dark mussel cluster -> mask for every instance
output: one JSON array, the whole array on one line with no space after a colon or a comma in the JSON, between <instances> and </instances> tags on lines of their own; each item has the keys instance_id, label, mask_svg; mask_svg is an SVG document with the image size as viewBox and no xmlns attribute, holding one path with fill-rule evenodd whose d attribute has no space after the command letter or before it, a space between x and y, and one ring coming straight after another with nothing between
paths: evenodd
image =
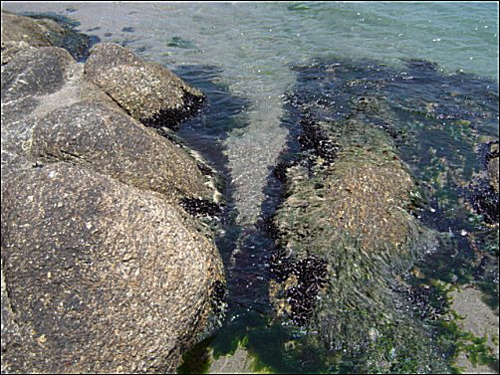
<instances>
[{"instance_id":1,"label":"dark mussel cluster","mask_svg":"<svg viewBox=\"0 0 500 375\"><path fill-rule=\"evenodd\" d=\"M270 257L270 271L274 278L280 283L286 280L287 277L292 273L293 269L293 264L291 260L287 255L283 248L279 247L274 251Z\"/></svg>"},{"instance_id":2,"label":"dark mussel cluster","mask_svg":"<svg viewBox=\"0 0 500 375\"><path fill-rule=\"evenodd\" d=\"M499 198L498 194L493 187L491 183L490 177L477 177L469 184L468 188L462 192L470 206L472 207L477 214L482 215L485 223L490 224L495 224L499 222ZM491 160L498 157L499 153L498 149L493 149L494 144L498 146L498 140L481 145L479 152L479 156L481 169L486 171Z\"/></svg>"},{"instance_id":3,"label":"dark mussel cluster","mask_svg":"<svg viewBox=\"0 0 500 375\"><path fill-rule=\"evenodd\" d=\"M302 133L299 137L299 142L301 146L302 150L306 151L310 150L310 151L314 157L319 157L324 160L324 165L331 165L335 161L339 147L328 135L325 131L321 129L316 120L313 116L307 115L300 120L300 124L302 128Z\"/></svg>"},{"instance_id":4,"label":"dark mussel cluster","mask_svg":"<svg viewBox=\"0 0 500 375\"><path fill-rule=\"evenodd\" d=\"M217 316L223 316L225 308L226 288L224 284L219 280L217 280L213 283L211 297L210 299L213 313Z\"/></svg>"},{"instance_id":5,"label":"dark mussel cluster","mask_svg":"<svg viewBox=\"0 0 500 375\"><path fill-rule=\"evenodd\" d=\"M497 140L481 144L478 149L479 159L480 168L484 170L488 169L489 164L492 159L499 157L499 151L498 149L499 141Z\"/></svg>"},{"instance_id":6,"label":"dark mussel cluster","mask_svg":"<svg viewBox=\"0 0 500 375\"><path fill-rule=\"evenodd\" d=\"M291 307L291 318L295 325L304 326L309 321L313 314L313 309L315 305L317 296L320 290L327 283L327 266L326 261L317 258L313 256L309 256L296 262L293 267L292 272L297 278L298 282L297 286L291 287L286 290L286 298Z\"/></svg>"},{"instance_id":7,"label":"dark mussel cluster","mask_svg":"<svg viewBox=\"0 0 500 375\"><path fill-rule=\"evenodd\" d=\"M499 222L499 197L491 185L489 179L485 178L479 178L474 180L466 193L467 200L475 212L483 216L484 222L488 224L494 224Z\"/></svg>"},{"instance_id":8,"label":"dark mussel cluster","mask_svg":"<svg viewBox=\"0 0 500 375\"><path fill-rule=\"evenodd\" d=\"M179 129L181 122L197 114L200 110L206 100L206 95L198 96L194 95L184 90L183 100L185 104L179 108L167 108L162 110L148 118L141 119L141 122L146 126L156 128L166 127L175 131Z\"/></svg>"},{"instance_id":9,"label":"dark mussel cluster","mask_svg":"<svg viewBox=\"0 0 500 375\"><path fill-rule=\"evenodd\" d=\"M218 218L222 215L222 206L214 202L211 202L205 199L199 198L191 198L185 197L180 200L180 204L190 215L195 216L206 216Z\"/></svg>"},{"instance_id":10,"label":"dark mussel cluster","mask_svg":"<svg viewBox=\"0 0 500 375\"><path fill-rule=\"evenodd\" d=\"M293 275L297 278L297 284L285 290L285 297L291 308L290 317L293 323L299 326L303 326L307 324L313 315L313 309L315 305L317 296L321 288L325 286L327 282L327 262L314 256L307 257L294 262L286 256L285 251L280 248L273 253L270 259L270 269L272 274L278 282L284 282L288 276Z\"/></svg>"},{"instance_id":11,"label":"dark mussel cluster","mask_svg":"<svg viewBox=\"0 0 500 375\"><path fill-rule=\"evenodd\" d=\"M214 176L215 173L213 169L212 169L207 165L203 163L199 162L197 162L197 166L203 175L208 176Z\"/></svg>"},{"instance_id":12,"label":"dark mussel cluster","mask_svg":"<svg viewBox=\"0 0 500 375\"><path fill-rule=\"evenodd\" d=\"M259 219L256 223L256 228L261 231L265 233L271 238L276 241L279 237L279 230L275 222L274 223L274 218L273 214L268 216L259 218Z\"/></svg>"},{"instance_id":13,"label":"dark mussel cluster","mask_svg":"<svg viewBox=\"0 0 500 375\"><path fill-rule=\"evenodd\" d=\"M279 161L273 170L273 174L276 179L283 184L286 183L287 179L287 169L293 166L298 164L298 159L293 159L295 160L287 161Z\"/></svg>"},{"instance_id":14,"label":"dark mussel cluster","mask_svg":"<svg viewBox=\"0 0 500 375\"><path fill-rule=\"evenodd\" d=\"M435 320L441 317L446 312L448 305L446 298L443 294L438 292L435 287L426 285L409 287L406 291L409 300L412 304L413 314L423 319Z\"/></svg>"}]
</instances>

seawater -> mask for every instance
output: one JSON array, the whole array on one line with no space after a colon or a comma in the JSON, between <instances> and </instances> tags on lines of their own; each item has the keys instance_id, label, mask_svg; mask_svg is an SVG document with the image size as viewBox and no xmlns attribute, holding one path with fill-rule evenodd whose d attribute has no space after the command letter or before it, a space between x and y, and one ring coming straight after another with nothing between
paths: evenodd
<instances>
[{"instance_id":1,"label":"seawater","mask_svg":"<svg viewBox=\"0 0 500 375\"><path fill-rule=\"evenodd\" d=\"M335 56L354 59L369 58L398 67L402 59L416 58L434 61L446 72L462 71L491 77L498 80L498 5L494 3L456 3L438 2L404 3L376 2L363 3L312 2L240 3L236 2L206 3L55 3L51 4L3 2L3 8L18 11L52 12L67 16L80 22L80 31L99 36L101 41L120 43L135 51L144 58L164 64L174 70L180 66L201 65L220 68L220 74L211 78L226 87L230 94L248 100L248 105L237 114L230 114L239 125L224 140L227 151L228 165L232 176L239 223L250 226L257 219L264 196L262 189L269 171L268 166L273 165L285 142L286 132L280 125L283 114L284 94L295 81L295 74L288 68L292 65L306 63L313 58ZM209 127L225 126L227 114L222 103L211 103L219 107L221 118L212 118Z\"/></svg>"},{"instance_id":2,"label":"seawater","mask_svg":"<svg viewBox=\"0 0 500 375\"><path fill-rule=\"evenodd\" d=\"M99 3L28 3L2 2L2 8L17 12L53 13L77 21L79 31L98 37L103 42L115 42L127 47L145 59L163 64L193 85L204 91L208 97L208 107L197 118L185 123L179 132L189 145L204 154L227 178L228 214L231 218L225 234L217 240L225 262L229 280L229 321L243 323L230 326L245 331L249 327L261 325L268 309L266 261L274 243L256 225L273 210L279 187L269 182L270 173L286 146L290 128L294 125L287 113L287 94L297 84L297 73L292 67L310 64L315 60L374 61L404 75L407 61L412 59L427 60L437 64L438 71L444 75L460 72L481 76L498 85L498 4L494 2L260 2L252 3L225 2L209 3L129 3L121 2ZM227 329L221 330L219 342L229 342L239 335ZM458 146L453 140L440 139L441 150ZM429 140L430 132L423 132L422 145ZM498 137L498 123L489 133ZM262 342L273 351L272 342Z\"/></svg>"}]
</instances>

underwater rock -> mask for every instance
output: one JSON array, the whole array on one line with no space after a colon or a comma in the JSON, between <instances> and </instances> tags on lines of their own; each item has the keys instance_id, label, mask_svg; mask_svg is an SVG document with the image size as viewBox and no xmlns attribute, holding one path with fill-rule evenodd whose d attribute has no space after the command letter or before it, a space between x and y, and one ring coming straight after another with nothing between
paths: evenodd
<instances>
[{"instance_id":1,"label":"underwater rock","mask_svg":"<svg viewBox=\"0 0 500 375\"><path fill-rule=\"evenodd\" d=\"M482 170L472 178L465 191L465 196L472 210L483 217L484 222L488 224L498 224L499 220L499 168L498 141L482 144L484 153Z\"/></svg>"},{"instance_id":2,"label":"underwater rock","mask_svg":"<svg viewBox=\"0 0 500 375\"><path fill-rule=\"evenodd\" d=\"M452 302L451 307L455 315L462 317L457 322L458 327L462 330L462 340L464 341L461 346L463 351L457 357L454 364L465 373L498 374L499 352L498 338L499 324L498 307L494 310L484 302L483 293L475 288L471 285L467 285L453 291L450 295ZM482 362L481 357L485 357L489 356L489 366ZM476 350L468 353L464 349L470 349L473 348Z\"/></svg>"},{"instance_id":3,"label":"underwater rock","mask_svg":"<svg viewBox=\"0 0 500 375\"><path fill-rule=\"evenodd\" d=\"M116 44L108 43L101 43L91 49L89 58L85 64L85 78L96 84L133 117L140 121L146 126L159 127L178 128L180 122L196 113L205 99L204 95L198 90L189 86L166 68L160 64L145 62L130 51Z\"/></svg>"},{"instance_id":4,"label":"underwater rock","mask_svg":"<svg viewBox=\"0 0 500 375\"><path fill-rule=\"evenodd\" d=\"M435 249L439 238L437 233L423 226L416 218L415 209L421 200L418 189L407 165L398 155L397 147L407 136L393 126L396 117L380 94L384 83L377 70L377 85L372 88L370 80L359 77L366 72L339 64L313 65L309 68L299 68L297 89L289 97L291 112L301 129L295 161L280 164L275 174L284 182L283 199L274 216L278 250L270 257L270 268L275 280L270 281L269 296L275 308L277 321L287 325L297 326L311 333L300 339L294 339L296 350L314 350L328 366L349 362L353 372L449 372L448 367L432 338L431 330L413 316L411 303L400 291L401 278L417 260ZM376 71L371 63L366 69ZM361 94L355 93L358 84Z\"/></svg>"},{"instance_id":5,"label":"underwater rock","mask_svg":"<svg viewBox=\"0 0 500 375\"><path fill-rule=\"evenodd\" d=\"M212 306L210 297L223 282L222 262L215 246L202 228L178 208L165 202L158 194L130 187L110 178L63 162L28 171L2 181L2 248L3 270L13 316L10 320L25 328L29 335L23 337L16 347L6 343L8 350L2 353L2 368L10 372L149 372L174 371L182 353L202 330Z\"/></svg>"},{"instance_id":6,"label":"underwater rock","mask_svg":"<svg viewBox=\"0 0 500 375\"><path fill-rule=\"evenodd\" d=\"M381 130L368 126L356 118L340 123L318 122L315 126L329 136L329 142L336 145L336 156L333 163L324 159L321 153L314 149L312 154L317 156L310 169L299 165L287 169L286 198L276 212L275 219L279 234L279 242L283 252L274 262L288 263L288 272L281 269L279 279L286 278L283 284L287 284L288 273L299 280L283 292L281 297L291 304L292 320L307 323L314 309L322 330L333 347L346 345L339 332L359 330L359 340L368 334L360 327L378 323L367 320L351 327L357 313L361 313L369 301L379 304L389 303L388 276L403 271L412 264L412 260L433 244L431 233L422 227L409 211L415 186L404 164L395 153L390 138ZM310 271L319 280L315 283L309 282L302 288L300 278L295 275L294 269L311 257L317 259ZM305 302L310 295L314 296L319 293L316 307ZM352 310L348 322L340 311L345 309ZM303 290L306 294L300 298L292 298L291 294ZM304 311L301 316L292 311ZM296 302L303 306L293 306Z\"/></svg>"},{"instance_id":7,"label":"underwater rock","mask_svg":"<svg viewBox=\"0 0 500 375\"><path fill-rule=\"evenodd\" d=\"M269 296L275 308L277 323L289 327L294 348L289 355L301 358L311 353L327 368L355 373L449 373L452 355L439 335L439 324L449 306L431 284L409 286L408 272L417 262L442 257L448 277L451 259L460 248L460 255L453 262L463 264L468 250L466 236L488 251L488 259L498 259L497 231L484 231L484 225L475 233L470 233L476 220L498 221L498 156L493 148L488 149L488 159L478 176L474 176L477 160L476 146L479 139L491 140L498 138L498 85L490 80L465 73L443 74L435 63L410 58L402 70L375 61L332 58L313 60L310 64L292 67L297 74L297 84L288 95L288 122L290 130L289 152L295 159L278 164L273 174L284 183L281 204L277 210L270 230L277 239L278 248L270 258L270 269L275 279L270 281ZM478 259L478 269L484 269L482 283L494 293L498 288L498 262L484 262ZM465 186L472 176L476 215L467 215L461 196ZM308 271L315 276L308 287L302 287L295 268L312 258L316 262ZM431 281L442 270L432 270ZM447 252L452 243L457 245Z\"/></svg>"}]
</instances>

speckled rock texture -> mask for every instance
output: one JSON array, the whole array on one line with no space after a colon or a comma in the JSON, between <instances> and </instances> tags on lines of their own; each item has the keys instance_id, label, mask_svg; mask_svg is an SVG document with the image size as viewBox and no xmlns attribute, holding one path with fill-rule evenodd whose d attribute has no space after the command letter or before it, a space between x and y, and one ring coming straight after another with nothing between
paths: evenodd
<instances>
[{"instance_id":1,"label":"speckled rock texture","mask_svg":"<svg viewBox=\"0 0 500 375\"><path fill-rule=\"evenodd\" d=\"M18 15L2 10L1 13L1 46L2 50L1 59L1 64L3 65L9 62L18 52L33 48L54 46L67 48L73 57L77 59L85 56L91 42L90 38L86 35L78 33L68 27L63 27L52 19L34 19Z\"/></svg>"},{"instance_id":2,"label":"speckled rock texture","mask_svg":"<svg viewBox=\"0 0 500 375\"><path fill-rule=\"evenodd\" d=\"M67 50L48 45L31 20L25 20L29 27L16 31L20 36L25 33L41 40L38 46L27 37L21 41L29 48L18 48L2 66L1 98L2 102L1 152L2 340L2 373L60 373L175 372L184 351L210 328L208 322L214 320L217 290L225 283L222 262L209 227L185 210L183 202L193 200L210 203L218 194L213 179L216 173L184 146L172 142L133 118L111 97L84 76L84 64L76 62ZM150 100L172 107L183 105L164 102L169 98L154 98L152 92L136 108ZM150 80L168 89L168 82L183 82L172 75L167 83L158 75ZM5 34L10 35L2 23L2 48ZM99 75L99 67L94 66L94 72Z\"/></svg>"},{"instance_id":3,"label":"speckled rock texture","mask_svg":"<svg viewBox=\"0 0 500 375\"><path fill-rule=\"evenodd\" d=\"M183 197L199 196L209 199L212 193L208 187L204 185L204 178L195 161L181 149L153 131L145 127L119 109L105 104L83 101L54 111L39 120L33 130L31 148L32 158L49 163L61 160L88 167L95 171L112 177L131 186L162 193L164 197L173 202Z\"/></svg>"},{"instance_id":4,"label":"speckled rock texture","mask_svg":"<svg viewBox=\"0 0 500 375\"><path fill-rule=\"evenodd\" d=\"M189 342L201 327L210 309L209 294L213 282L222 278L221 265L213 244L203 231L192 230L198 226L180 209L167 203L157 194L129 187L112 179L66 163L57 163L43 168L35 168L2 183L2 238L4 269L11 305L17 320L28 328L33 351L8 350L2 355L5 368L16 371L65 372L131 372L174 370L181 348L179 342Z\"/></svg>"},{"instance_id":5,"label":"speckled rock texture","mask_svg":"<svg viewBox=\"0 0 500 375\"><path fill-rule=\"evenodd\" d=\"M17 43L24 42L29 46L35 47L52 46L53 44L51 40L53 34L64 34L64 29L58 25L53 21L48 20L40 21L34 20L30 18L21 16L2 10L1 13L1 19L2 27L1 31L2 47L3 48L5 42L15 42ZM2 50L2 66L4 63L4 55Z\"/></svg>"},{"instance_id":6,"label":"speckled rock texture","mask_svg":"<svg viewBox=\"0 0 500 375\"><path fill-rule=\"evenodd\" d=\"M105 92L133 117L148 126L176 128L180 120L190 116L198 110L204 100L204 95L198 90L191 88L166 68L156 63L145 62L129 50L116 44L108 43L101 43L91 49L89 58L85 65L85 78L99 86Z\"/></svg>"}]
</instances>

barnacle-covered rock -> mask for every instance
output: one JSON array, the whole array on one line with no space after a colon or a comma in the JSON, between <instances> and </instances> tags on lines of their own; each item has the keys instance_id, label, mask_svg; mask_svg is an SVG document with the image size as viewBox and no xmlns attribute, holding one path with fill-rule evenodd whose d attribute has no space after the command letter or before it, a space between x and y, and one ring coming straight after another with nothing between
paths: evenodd
<instances>
[{"instance_id":1,"label":"barnacle-covered rock","mask_svg":"<svg viewBox=\"0 0 500 375\"><path fill-rule=\"evenodd\" d=\"M64 162L60 162L41 168L36 168L2 181L2 247L3 273L8 290L9 318L25 331L21 341L13 342L16 337L2 336L2 344L8 349L2 353L2 369L11 372L93 372L149 372L174 371L182 354L204 329L216 296L220 303L224 280L221 259L209 235L180 208L166 202L159 194L130 187L116 180Z\"/></svg>"},{"instance_id":2,"label":"barnacle-covered rock","mask_svg":"<svg viewBox=\"0 0 500 375\"><path fill-rule=\"evenodd\" d=\"M205 97L199 90L192 88L162 65L144 61L127 49L116 44L108 43L101 43L91 49L89 57L85 65L85 78L96 84L133 117L140 121L147 126L177 128L182 120L196 113L203 102Z\"/></svg>"},{"instance_id":3,"label":"barnacle-covered rock","mask_svg":"<svg viewBox=\"0 0 500 375\"><path fill-rule=\"evenodd\" d=\"M1 62L2 65L9 63L14 55L21 51L27 50L33 48L54 46L67 49L72 56L78 60L85 57L91 42L91 37L77 32L70 27L65 27L56 21L58 17L51 17L56 19L51 19L47 16L35 19L18 15L2 10L1 15L2 28L1 31L1 49L2 47Z\"/></svg>"},{"instance_id":4,"label":"barnacle-covered rock","mask_svg":"<svg viewBox=\"0 0 500 375\"><path fill-rule=\"evenodd\" d=\"M139 122L117 104L118 100L84 77L84 65L77 62L67 50L53 46L55 42L39 25L53 25L52 21L35 21L18 16L12 17L19 24L3 23L5 16L2 11L2 49L5 35L11 35L9 60L2 67L1 187L2 191L2 372L86 373L91 372L174 372L184 351L201 335L214 328L224 314L225 283L220 256L214 244L213 231L185 211L179 202L185 197L202 202L216 212L219 206L213 202L219 195L216 174L200 156ZM151 94L161 86L161 92L177 93L182 81L171 73L155 76L155 68L143 71L141 87L149 95L132 97L128 109L136 99L135 111L150 102L161 103L166 97L154 98ZM177 100L175 109L187 115L195 112ZM123 72L121 79L133 81L134 77ZM65 33L56 41L64 44ZM136 57L136 65L147 65ZM99 70L105 65L92 70L99 76Z\"/></svg>"}]
</instances>

